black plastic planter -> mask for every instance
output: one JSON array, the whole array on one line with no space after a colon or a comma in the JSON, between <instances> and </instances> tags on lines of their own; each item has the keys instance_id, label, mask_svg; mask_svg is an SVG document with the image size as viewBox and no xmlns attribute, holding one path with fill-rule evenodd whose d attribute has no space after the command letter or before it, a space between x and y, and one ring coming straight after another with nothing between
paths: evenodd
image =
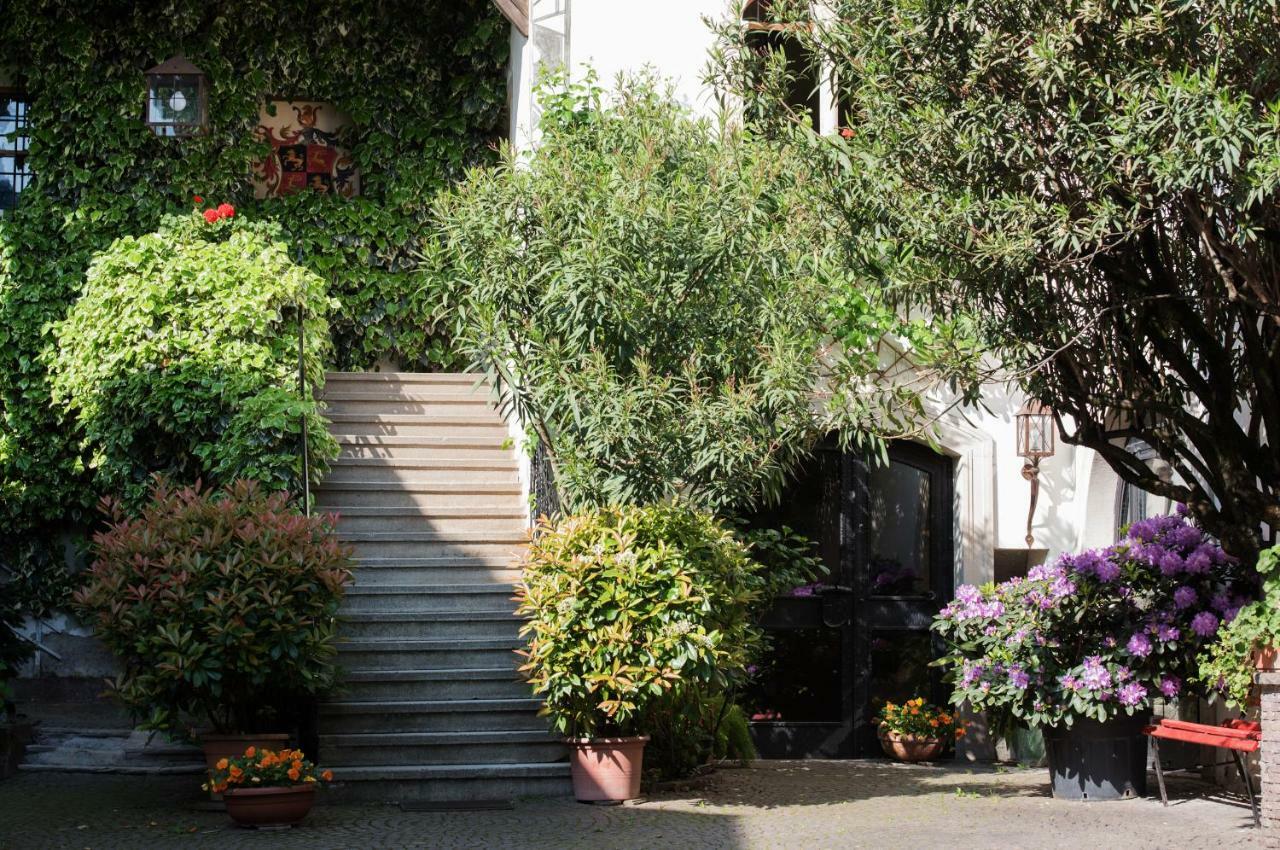
<instances>
[{"instance_id":1,"label":"black plastic planter","mask_svg":"<svg viewBox=\"0 0 1280 850\"><path fill-rule=\"evenodd\" d=\"M1043 730L1054 798L1085 801L1117 800L1146 796L1147 741L1141 730L1149 723L1148 715L1141 713L1131 717L1122 715L1101 723L1087 718L1077 718L1072 726L1047 727Z\"/></svg>"}]
</instances>

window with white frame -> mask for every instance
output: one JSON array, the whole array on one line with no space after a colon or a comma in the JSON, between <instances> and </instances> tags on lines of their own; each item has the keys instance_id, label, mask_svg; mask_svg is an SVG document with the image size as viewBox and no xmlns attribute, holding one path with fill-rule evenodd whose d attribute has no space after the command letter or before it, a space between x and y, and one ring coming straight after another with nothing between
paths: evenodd
<instances>
[{"instance_id":1,"label":"window with white frame","mask_svg":"<svg viewBox=\"0 0 1280 850\"><path fill-rule=\"evenodd\" d=\"M28 123L29 101L21 91L14 89L0 88L0 213L16 208L20 195L30 182L32 176L27 163L27 154L29 138Z\"/></svg>"}]
</instances>

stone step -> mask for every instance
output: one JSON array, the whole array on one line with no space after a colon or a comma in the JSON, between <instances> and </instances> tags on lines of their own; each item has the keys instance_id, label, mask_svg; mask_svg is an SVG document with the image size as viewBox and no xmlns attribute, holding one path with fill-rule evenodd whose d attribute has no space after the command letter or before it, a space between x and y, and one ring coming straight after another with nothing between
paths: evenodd
<instances>
[{"instance_id":1,"label":"stone step","mask_svg":"<svg viewBox=\"0 0 1280 850\"><path fill-rule=\"evenodd\" d=\"M486 393L468 394L435 393L416 395L400 394L345 393L327 392L323 395L324 413L327 418L335 414L437 416L435 415L488 417L495 416L501 419Z\"/></svg>"},{"instance_id":2,"label":"stone step","mask_svg":"<svg viewBox=\"0 0 1280 850\"><path fill-rule=\"evenodd\" d=\"M456 413L438 412L427 415L413 414L389 414L335 412L324 414L330 423L329 432L355 435L416 436L468 436L474 439L485 437L500 445L510 436L505 423L497 411L482 410L477 412Z\"/></svg>"},{"instance_id":3,"label":"stone step","mask_svg":"<svg viewBox=\"0 0 1280 850\"><path fill-rule=\"evenodd\" d=\"M432 610L389 612L360 612L344 613L341 618L340 631L344 638L357 639L439 639L516 638L522 620L513 614L514 603L505 609L457 612L441 612Z\"/></svg>"},{"instance_id":4,"label":"stone step","mask_svg":"<svg viewBox=\"0 0 1280 850\"><path fill-rule=\"evenodd\" d=\"M426 532L468 538L491 536L502 539L524 536L527 527L524 511L514 509L472 508L465 512L455 509L450 513L438 513L412 506L392 507L340 506L326 506L325 512L337 514L341 533L366 532L384 533L398 531Z\"/></svg>"},{"instance_id":5,"label":"stone step","mask_svg":"<svg viewBox=\"0 0 1280 850\"><path fill-rule=\"evenodd\" d=\"M362 589L407 585L426 588L443 585L513 584L521 578L521 571L515 562L485 564L485 559L412 559L367 559L355 570L354 586Z\"/></svg>"},{"instance_id":6,"label":"stone step","mask_svg":"<svg viewBox=\"0 0 1280 850\"><path fill-rule=\"evenodd\" d=\"M500 699L418 700L396 701L337 701L320 704L320 734L444 732L507 731L517 730L546 729L546 722L537 716L542 702L531 697Z\"/></svg>"},{"instance_id":7,"label":"stone step","mask_svg":"<svg viewBox=\"0 0 1280 850\"><path fill-rule=\"evenodd\" d=\"M380 434L362 434L331 431L333 437L344 450L359 448L406 449L437 450L443 453L466 450L488 450L501 452L504 457L509 456L512 447L505 447L506 437L496 443L481 430L479 434L474 429L464 429L456 433L413 436L400 436Z\"/></svg>"},{"instance_id":8,"label":"stone step","mask_svg":"<svg viewBox=\"0 0 1280 850\"><path fill-rule=\"evenodd\" d=\"M504 664L517 665L519 658L514 652L524 644L516 638L444 639L394 639L370 638L366 639L341 639L337 644L339 663L345 668L376 669L388 669L468 667L495 667Z\"/></svg>"},{"instance_id":9,"label":"stone step","mask_svg":"<svg viewBox=\"0 0 1280 850\"><path fill-rule=\"evenodd\" d=\"M408 764L451 764L466 763L513 764L557 761L566 757L564 744L545 729L463 732L403 732L322 734L319 739L321 762L337 771L346 766L370 766Z\"/></svg>"},{"instance_id":10,"label":"stone step","mask_svg":"<svg viewBox=\"0 0 1280 850\"><path fill-rule=\"evenodd\" d=\"M355 384L368 387L395 385L401 385L418 387L431 386L447 386L458 392L459 387L475 386L478 382L487 386L488 382L487 376L477 373L439 372L406 372L380 371L378 372L329 372L325 374L326 386Z\"/></svg>"},{"instance_id":11,"label":"stone step","mask_svg":"<svg viewBox=\"0 0 1280 850\"><path fill-rule=\"evenodd\" d=\"M380 701L423 701L469 699L505 699L528 698L531 687L508 666L467 669L346 670L343 675L341 698L357 702Z\"/></svg>"},{"instance_id":12,"label":"stone step","mask_svg":"<svg viewBox=\"0 0 1280 850\"><path fill-rule=\"evenodd\" d=\"M512 448L505 448L491 439L473 441L473 446L462 442L440 445L384 444L354 442L340 443L340 453L337 460L344 461L348 459L383 459L397 462L448 461L501 462L515 464L516 460ZM397 438L418 443L426 442L427 438L410 438Z\"/></svg>"},{"instance_id":13,"label":"stone step","mask_svg":"<svg viewBox=\"0 0 1280 850\"><path fill-rule=\"evenodd\" d=\"M496 543L481 541L406 539L409 535L403 535L399 538L367 539L368 532L353 532L350 536L344 535L339 525L339 536L348 540L354 548L357 560L365 558L415 558L470 557L482 558L492 563L512 566L520 557L524 543L511 541Z\"/></svg>"},{"instance_id":14,"label":"stone step","mask_svg":"<svg viewBox=\"0 0 1280 850\"><path fill-rule=\"evenodd\" d=\"M571 793L568 762L513 764L398 765L391 766L348 767L335 774L336 785L326 791L325 798L342 802L387 802L402 801L447 802L485 800L508 800L527 797L566 796Z\"/></svg>"},{"instance_id":15,"label":"stone step","mask_svg":"<svg viewBox=\"0 0 1280 850\"><path fill-rule=\"evenodd\" d=\"M397 489L424 486L448 487L456 491L489 491L494 488L519 488L519 482L514 464L504 468L478 469L397 467L382 463L375 465L333 465L322 484L323 488L340 487L354 483L376 484L382 489Z\"/></svg>"},{"instance_id":16,"label":"stone step","mask_svg":"<svg viewBox=\"0 0 1280 850\"><path fill-rule=\"evenodd\" d=\"M348 481L344 482L325 481L314 493L317 505L320 509L363 507L396 508L416 508L428 513L441 510L481 508L524 511L524 503L520 487L511 484L487 485L468 484L464 490L458 482L424 485L400 483L390 490L385 482Z\"/></svg>"},{"instance_id":17,"label":"stone step","mask_svg":"<svg viewBox=\"0 0 1280 850\"><path fill-rule=\"evenodd\" d=\"M516 473L518 465L513 455L509 453L507 457L498 459L479 459L460 457L360 457L340 456L334 459L330 469L386 469L419 470L498 471Z\"/></svg>"},{"instance_id":18,"label":"stone step","mask_svg":"<svg viewBox=\"0 0 1280 850\"><path fill-rule=\"evenodd\" d=\"M422 585L385 584L363 585L359 581L363 568L356 568L357 584L347 589L342 604L342 613L385 613L428 610L442 613L494 609L505 606L514 596L514 585L506 582Z\"/></svg>"}]
</instances>

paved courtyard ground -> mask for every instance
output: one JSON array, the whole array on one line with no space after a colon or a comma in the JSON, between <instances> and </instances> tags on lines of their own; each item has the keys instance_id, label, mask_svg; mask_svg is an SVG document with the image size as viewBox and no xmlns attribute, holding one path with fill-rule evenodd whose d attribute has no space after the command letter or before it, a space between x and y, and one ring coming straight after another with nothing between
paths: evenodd
<instances>
[{"instance_id":1,"label":"paved courtyard ground","mask_svg":"<svg viewBox=\"0 0 1280 850\"><path fill-rule=\"evenodd\" d=\"M1155 800L1084 804L1051 800L1044 770L906 766L877 762L767 762L748 769L723 769L697 789L665 792L641 802L615 807L586 806L567 800L518 800L512 810L440 813L404 812L393 806L319 804L305 825L287 832L254 832L231 827L224 814L196 811L193 777L130 777L109 775L27 773L0 783L0 850L204 847L232 848L361 848L593 848L860 848L1107 848L1263 848L1243 800L1217 794L1213 788L1188 779L1173 783L1174 803L1166 810Z\"/></svg>"}]
</instances>

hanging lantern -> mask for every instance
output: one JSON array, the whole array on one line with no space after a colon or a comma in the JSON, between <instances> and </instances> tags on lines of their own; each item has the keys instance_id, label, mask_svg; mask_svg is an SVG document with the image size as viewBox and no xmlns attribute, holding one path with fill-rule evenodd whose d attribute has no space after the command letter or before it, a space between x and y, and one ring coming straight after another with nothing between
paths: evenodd
<instances>
[{"instance_id":1,"label":"hanging lantern","mask_svg":"<svg viewBox=\"0 0 1280 850\"><path fill-rule=\"evenodd\" d=\"M1039 490L1039 465L1042 458L1051 457L1055 452L1054 418L1051 411L1038 401L1032 399L1023 404L1015 416L1017 436L1017 454L1026 460L1022 469L1022 475L1030 484L1030 502L1028 514L1025 541L1029 548L1035 543L1032 528Z\"/></svg>"},{"instance_id":2,"label":"hanging lantern","mask_svg":"<svg viewBox=\"0 0 1280 850\"><path fill-rule=\"evenodd\" d=\"M207 80L203 71L181 55L169 59L146 72L147 84L146 123L158 137L181 137L203 133L207 128Z\"/></svg>"},{"instance_id":3,"label":"hanging lantern","mask_svg":"<svg viewBox=\"0 0 1280 850\"><path fill-rule=\"evenodd\" d=\"M1017 432L1017 450L1019 456L1036 463L1043 458L1053 456L1055 452L1054 424L1052 412L1038 401L1028 400L1016 414Z\"/></svg>"}]
</instances>

